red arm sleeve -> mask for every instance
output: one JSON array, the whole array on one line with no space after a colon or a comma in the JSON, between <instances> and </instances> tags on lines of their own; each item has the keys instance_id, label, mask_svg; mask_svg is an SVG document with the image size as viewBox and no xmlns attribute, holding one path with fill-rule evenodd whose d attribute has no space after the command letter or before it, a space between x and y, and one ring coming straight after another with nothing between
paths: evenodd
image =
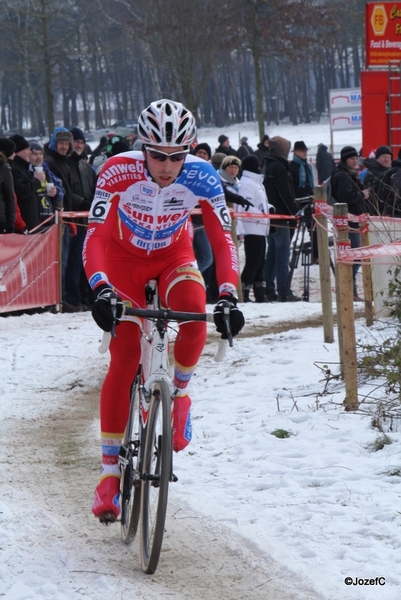
<instances>
[{"instance_id":1,"label":"red arm sleeve","mask_svg":"<svg viewBox=\"0 0 401 600\"><path fill-rule=\"evenodd\" d=\"M236 291L239 275L239 266L237 250L232 239L230 225L231 222L228 210L220 211L220 218L216 213L212 206L206 201L200 201L204 225L209 240L213 251L216 267L216 275L219 287L219 293L226 291L230 292L236 295Z\"/></svg>"},{"instance_id":2,"label":"red arm sleeve","mask_svg":"<svg viewBox=\"0 0 401 600\"><path fill-rule=\"evenodd\" d=\"M83 264L88 281L92 289L103 283L110 285L113 282L109 282L106 270L106 259L105 257L106 247L113 233L118 225L117 223L118 193L110 201L110 207L107 213L107 216L103 222L91 223L89 225L83 248Z\"/></svg>"}]
</instances>

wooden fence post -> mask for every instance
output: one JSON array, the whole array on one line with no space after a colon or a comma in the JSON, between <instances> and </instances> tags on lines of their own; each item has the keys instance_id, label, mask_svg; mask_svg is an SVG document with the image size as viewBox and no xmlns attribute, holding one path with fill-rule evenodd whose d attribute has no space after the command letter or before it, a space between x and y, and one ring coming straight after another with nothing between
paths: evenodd
<instances>
[{"instance_id":1,"label":"wooden fence post","mask_svg":"<svg viewBox=\"0 0 401 600\"><path fill-rule=\"evenodd\" d=\"M358 409L357 363L356 356L356 344L354 314L353 297L353 287L352 264L347 264L336 261L336 288L338 324L340 351L340 356L342 364L342 369L345 385L346 395L344 400L345 410L352 411ZM350 247L348 221L348 205L344 203L333 205L334 225L337 231L337 249Z\"/></svg>"},{"instance_id":2,"label":"wooden fence post","mask_svg":"<svg viewBox=\"0 0 401 600\"><path fill-rule=\"evenodd\" d=\"M327 218L321 212L327 205L326 189L322 186L314 188L314 199L315 217L317 224L317 239L319 266L321 297L323 321L324 341L327 343L334 343L334 337L333 314L331 287L330 264L329 244L327 226Z\"/></svg>"}]
</instances>

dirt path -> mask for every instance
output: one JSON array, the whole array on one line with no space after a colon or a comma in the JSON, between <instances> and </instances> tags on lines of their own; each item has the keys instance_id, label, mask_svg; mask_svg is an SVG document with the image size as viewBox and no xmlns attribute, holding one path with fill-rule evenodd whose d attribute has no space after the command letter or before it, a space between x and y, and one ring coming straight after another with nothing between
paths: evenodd
<instances>
[{"instance_id":1,"label":"dirt path","mask_svg":"<svg viewBox=\"0 0 401 600\"><path fill-rule=\"evenodd\" d=\"M3 442L12 444L12 440L24 440L23 444L14 445L5 467L5 477L11 477L14 486L23 491L28 501L30 497L35 498L35 510L29 512L31 520L29 542L32 547L25 557L25 569L35 568L35 554L40 553L43 561L48 561L50 581L61 589L68 581L75 591L73 598L97 599L107 597L112 600L133 598L150 600L175 599L212 600L316 600L320 597L312 591L298 592L292 583L289 569L280 569L273 559L263 554L247 541L196 513L187 506L177 505L173 486L170 494L167 527L158 573L151 577L143 574L139 565L139 550L137 542L128 548L120 542L118 525L107 528L99 525L90 512L93 489L97 482L99 462L98 431L98 389L86 394L69 392L64 408L45 418L19 421L7 420L3 429ZM63 566L58 570L57 565L60 560ZM99 590L105 588L105 597Z\"/></svg>"}]
</instances>

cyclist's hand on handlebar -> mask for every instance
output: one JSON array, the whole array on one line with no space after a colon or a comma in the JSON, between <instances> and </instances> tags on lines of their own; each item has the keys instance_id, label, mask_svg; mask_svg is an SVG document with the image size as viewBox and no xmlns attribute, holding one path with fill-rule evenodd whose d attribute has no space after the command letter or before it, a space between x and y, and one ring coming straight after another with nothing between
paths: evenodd
<instances>
[{"instance_id":1,"label":"cyclist's hand on handlebar","mask_svg":"<svg viewBox=\"0 0 401 600\"><path fill-rule=\"evenodd\" d=\"M237 299L232 294L225 292L218 297L218 301L214 309L213 315L217 331L222 334L222 339L228 339L228 333L224 321L225 308L226 310L228 307L229 320L229 324L232 336L235 337L241 330L244 325L245 321L243 314L237 307Z\"/></svg>"},{"instance_id":2,"label":"cyclist's hand on handlebar","mask_svg":"<svg viewBox=\"0 0 401 600\"><path fill-rule=\"evenodd\" d=\"M104 284L102 284L95 289L96 298L92 307L92 315L96 323L104 331L109 332L113 329L113 324L119 324L118 319L122 316L123 308L122 300L111 288Z\"/></svg>"}]
</instances>

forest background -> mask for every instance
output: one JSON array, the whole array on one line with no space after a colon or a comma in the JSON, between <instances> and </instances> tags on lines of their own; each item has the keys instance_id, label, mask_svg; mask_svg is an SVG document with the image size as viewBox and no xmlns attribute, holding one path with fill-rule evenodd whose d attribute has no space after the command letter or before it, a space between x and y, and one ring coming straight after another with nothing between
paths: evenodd
<instances>
[{"instance_id":1,"label":"forest background","mask_svg":"<svg viewBox=\"0 0 401 600\"><path fill-rule=\"evenodd\" d=\"M2 25L0 79L0 127L4 136L15 132L35 136L46 136L58 125L69 127L79 125L87 131L108 127L117 121L136 118L143 107L156 98L167 97L178 99L194 112L199 126L222 126L256 120L261 138L266 125L286 121L296 124L320 119L328 110L328 89L360 86L360 72L364 67L364 0L235 0L215 2L211 0L22 0L0 0L0 18Z\"/></svg>"}]
</instances>

